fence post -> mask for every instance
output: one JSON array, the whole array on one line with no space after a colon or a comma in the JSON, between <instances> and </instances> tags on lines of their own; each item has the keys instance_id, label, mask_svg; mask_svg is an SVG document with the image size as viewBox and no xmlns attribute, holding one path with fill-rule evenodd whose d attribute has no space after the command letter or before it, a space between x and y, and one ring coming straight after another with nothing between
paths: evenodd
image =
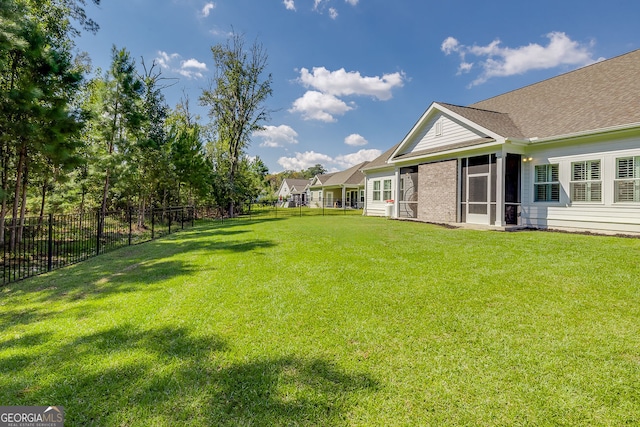
<instances>
[{"instance_id":1,"label":"fence post","mask_svg":"<svg viewBox=\"0 0 640 427\"><path fill-rule=\"evenodd\" d=\"M171 209L169 209L169 213L168 226L168 234L171 234L172 215Z\"/></svg>"},{"instance_id":2,"label":"fence post","mask_svg":"<svg viewBox=\"0 0 640 427\"><path fill-rule=\"evenodd\" d=\"M97 223L96 244L96 255L100 255L100 246L102 234L102 230L104 218L101 212L101 210L98 210L97 215Z\"/></svg>"},{"instance_id":3,"label":"fence post","mask_svg":"<svg viewBox=\"0 0 640 427\"><path fill-rule=\"evenodd\" d=\"M49 212L48 217L48 237L47 260L47 270L48 272L52 271L53 257L53 214Z\"/></svg>"},{"instance_id":4,"label":"fence post","mask_svg":"<svg viewBox=\"0 0 640 427\"><path fill-rule=\"evenodd\" d=\"M194 227L195 225L195 215L196 215L195 211L195 207L190 207L191 215L191 226Z\"/></svg>"},{"instance_id":5,"label":"fence post","mask_svg":"<svg viewBox=\"0 0 640 427\"><path fill-rule=\"evenodd\" d=\"M131 245L132 243L132 219L133 207L130 206L128 210L129 231L128 240L128 245Z\"/></svg>"},{"instance_id":6,"label":"fence post","mask_svg":"<svg viewBox=\"0 0 640 427\"><path fill-rule=\"evenodd\" d=\"M184 211L185 207L183 205L181 208L181 229L184 230Z\"/></svg>"},{"instance_id":7,"label":"fence post","mask_svg":"<svg viewBox=\"0 0 640 427\"><path fill-rule=\"evenodd\" d=\"M155 220L154 209L151 207L150 211L151 215L151 223L152 227L151 232L151 240L155 239L154 238L154 236Z\"/></svg>"}]
</instances>

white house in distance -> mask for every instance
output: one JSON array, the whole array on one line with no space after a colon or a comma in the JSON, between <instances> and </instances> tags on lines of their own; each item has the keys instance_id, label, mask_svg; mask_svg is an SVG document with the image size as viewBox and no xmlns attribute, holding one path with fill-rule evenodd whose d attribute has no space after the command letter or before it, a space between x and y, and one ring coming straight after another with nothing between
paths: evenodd
<instances>
[{"instance_id":1,"label":"white house in distance","mask_svg":"<svg viewBox=\"0 0 640 427\"><path fill-rule=\"evenodd\" d=\"M500 227L513 226L620 232L640 232L640 49L632 52L607 60L467 106L460 106L437 102L432 103L400 143L363 168L365 175L366 215L385 215L385 200L393 200L393 217L440 223L469 223Z\"/></svg>"},{"instance_id":2,"label":"white house in distance","mask_svg":"<svg viewBox=\"0 0 640 427\"><path fill-rule=\"evenodd\" d=\"M348 208L361 209L364 204L364 185L365 177L361 170L370 162L365 161L361 163L343 171L321 175L317 175L312 179L308 189L308 194L309 206L313 208L327 207L332 208Z\"/></svg>"},{"instance_id":3,"label":"white house in distance","mask_svg":"<svg viewBox=\"0 0 640 427\"><path fill-rule=\"evenodd\" d=\"M297 204L306 204L307 199L307 188L310 183L310 179L284 179L281 184L277 194L279 202L291 201Z\"/></svg>"}]
</instances>

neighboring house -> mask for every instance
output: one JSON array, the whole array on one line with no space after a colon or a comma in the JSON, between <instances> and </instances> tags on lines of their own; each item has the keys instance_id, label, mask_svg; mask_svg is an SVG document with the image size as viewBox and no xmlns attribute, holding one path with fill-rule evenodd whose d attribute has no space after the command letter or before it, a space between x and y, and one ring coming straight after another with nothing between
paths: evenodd
<instances>
[{"instance_id":1,"label":"neighboring house","mask_svg":"<svg viewBox=\"0 0 640 427\"><path fill-rule=\"evenodd\" d=\"M383 215L385 200L394 199L393 216L440 223L468 223L498 226L517 226L595 230L621 232L640 232L640 49L630 53L592 65L464 107L433 102L400 143L364 168L366 176L366 215Z\"/></svg>"},{"instance_id":2,"label":"neighboring house","mask_svg":"<svg viewBox=\"0 0 640 427\"><path fill-rule=\"evenodd\" d=\"M297 205L304 205L307 201L307 188L310 182L308 179L284 179L282 182L277 194L279 202L291 201Z\"/></svg>"},{"instance_id":3,"label":"neighboring house","mask_svg":"<svg viewBox=\"0 0 640 427\"><path fill-rule=\"evenodd\" d=\"M309 187L309 205L312 207L350 208L359 209L363 208L364 202L364 185L365 177L361 170L365 166L370 162L363 162L344 171L334 173L319 175L313 178Z\"/></svg>"}]
</instances>

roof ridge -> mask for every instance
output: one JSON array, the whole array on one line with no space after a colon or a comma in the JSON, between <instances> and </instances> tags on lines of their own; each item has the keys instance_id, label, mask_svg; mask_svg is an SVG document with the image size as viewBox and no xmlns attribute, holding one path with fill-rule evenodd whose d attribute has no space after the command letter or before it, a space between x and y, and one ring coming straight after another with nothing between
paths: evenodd
<instances>
[{"instance_id":1,"label":"roof ridge","mask_svg":"<svg viewBox=\"0 0 640 427\"><path fill-rule=\"evenodd\" d=\"M475 107L467 106L463 106L455 104L441 102L437 102L437 104L447 106L451 106L460 108L471 109L473 110L485 112L498 114L509 115L509 113L490 110ZM469 105L473 105L475 104L471 104Z\"/></svg>"},{"instance_id":2,"label":"roof ridge","mask_svg":"<svg viewBox=\"0 0 640 427\"><path fill-rule=\"evenodd\" d=\"M572 74L583 71L587 69L592 68L611 61L636 53L640 52L640 48L632 51L620 54L616 56L591 63L574 69L539 81L534 82L530 84L513 89L509 91L498 94L491 97L480 100L468 105L474 105L478 104L515 92L538 85L540 85L546 82Z\"/></svg>"}]
</instances>

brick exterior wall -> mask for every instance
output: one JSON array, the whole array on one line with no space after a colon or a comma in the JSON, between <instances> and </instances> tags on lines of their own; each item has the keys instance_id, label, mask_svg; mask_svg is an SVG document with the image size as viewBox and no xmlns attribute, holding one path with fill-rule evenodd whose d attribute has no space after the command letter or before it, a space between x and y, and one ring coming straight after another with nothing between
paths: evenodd
<instances>
[{"instance_id":1,"label":"brick exterior wall","mask_svg":"<svg viewBox=\"0 0 640 427\"><path fill-rule=\"evenodd\" d=\"M418 219L429 222L434 222L441 223L457 221L458 202L457 198L458 184L458 173L457 160L446 161L419 165L418 186Z\"/></svg>"}]
</instances>

